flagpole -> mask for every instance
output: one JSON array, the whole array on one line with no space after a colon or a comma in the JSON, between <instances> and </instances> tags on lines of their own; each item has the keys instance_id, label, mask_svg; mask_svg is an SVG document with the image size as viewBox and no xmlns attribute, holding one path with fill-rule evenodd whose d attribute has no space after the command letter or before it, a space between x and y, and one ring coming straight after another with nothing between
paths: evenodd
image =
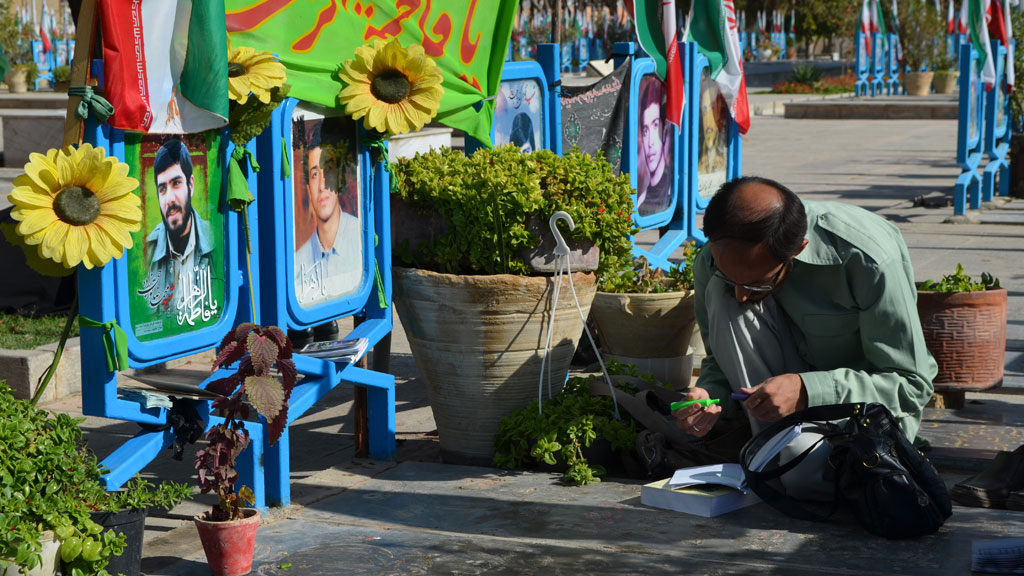
<instances>
[{"instance_id":1,"label":"flagpole","mask_svg":"<svg viewBox=\"0 0 1024 576\"><path fill-rule=\"evenodd\" d=\"M76 40L71 72L69 80L71 86L82 86L87 85L91 58L93 48L96 18L96 0L83 0L79 13L79 20L76 24ZM63 143L63 147L80 144L82 136L82 122L77 117L75 112L81 100L80 96L69 96L66 112Z\"/></svg>"},{"instance_id":2,"label":"flagpole","mask_svg":"<svg viewBox=\"0 0 1024 576\"><path fill-rule=\"evenodd\" d=\"M554 5L554 16L551 21L553 30L552 37L552 42L556 44L561 44L561 19L563 7L562 0L555 0Z\"/></svg>"}]
</instances>

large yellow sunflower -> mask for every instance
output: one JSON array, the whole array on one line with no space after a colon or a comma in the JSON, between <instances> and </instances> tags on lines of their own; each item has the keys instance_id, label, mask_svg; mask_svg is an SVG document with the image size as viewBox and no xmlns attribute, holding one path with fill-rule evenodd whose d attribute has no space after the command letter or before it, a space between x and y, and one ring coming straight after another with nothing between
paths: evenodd
<instances>
[{"instance_id":1,"label":"large yellow sunflower","mask_svg":"<svg viewBox=\"0 0 1024 576\"><path fill-rule=\"evenodd\" d=\"M10 216L19 222L16 231L28 246L37 246L39 256L72 268L81 263L88 268L102 266L132 246L131 232L140 230L142 216L139 197L133 193L139 186L137 179L127 176L129 167L114 157L106 157L104 149L86 143L77 148L52 149L46 154L32 153L24 173L14 180L14 188L7 198L15 206Z\"/></svg>"},{"instance_id":2,"label":"large yellow sunflower","mask_svg":"<svg viewBox=\"0 0 1024 576\"><path fill-rule=\"evenodd\" d=\"M345 112L355 119L364 118L364 126L369 130L385 133L390 136L420 129L437 114L443 92L441 72L432 59L426 56L422 46L414 44L404 49L396 38L388 42L379 39L355 49L356 58L346 61L338 76L347 84L339 95L339 102L345 106Z\"/></svg>"},{"instance_id":3,"label":"large yellow sunflower","mask_svg":"<svg viewBox=\"0 0 1024 576\"><path fill-rule=\"evenodd\" d=\"M241 104L245 104L251 94L265 104L270 103L272 89L283 85L286 80L286 74L285 67L271 54L265 51L257 52L254 48L243 46L236 49L230 48L228 69L229 81L229 97Z\"/></svg>"}]
</instances>

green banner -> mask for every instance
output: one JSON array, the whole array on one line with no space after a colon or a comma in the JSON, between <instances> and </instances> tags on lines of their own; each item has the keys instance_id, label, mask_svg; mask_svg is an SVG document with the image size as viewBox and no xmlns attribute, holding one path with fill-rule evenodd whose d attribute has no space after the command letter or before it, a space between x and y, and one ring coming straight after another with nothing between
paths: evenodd
<instances>
[{"instance_id":1,"label":"green banner","mask_svg":"<svg viewBox=\"0 0 1024 576\"><path fill-rule=\"evenodd\" d=\"M444 74L444 94L437 120L489 144L494 104L518 0L225 0L228 33L233 46L248 46L276 54L287 68L292 97L330 107L337 107L337 95L342 87L334 73L346 60L353 58L356 47L378 38L388 40L397 36L403 45L421 44L428 56L434 58Z\"/></svg>"}]
</instances>

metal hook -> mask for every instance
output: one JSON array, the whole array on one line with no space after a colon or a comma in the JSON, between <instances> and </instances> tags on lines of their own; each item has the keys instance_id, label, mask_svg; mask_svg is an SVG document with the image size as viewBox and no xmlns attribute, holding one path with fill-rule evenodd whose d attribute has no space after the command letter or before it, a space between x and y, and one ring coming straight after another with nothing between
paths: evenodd
<instances>
[{"instance_id":1,"label":"metal hook","mask_svg":"<svg viewBox=\"0 0 1024 576\"><path fill-rule=\"evenodd\" d=\"M571 216L564 211L557 211L549 218L549 226L556 242L556 247L554 251L556 256L560 255L569 256L570 250L563 238L556 224L557 220L561 219L567 222L570 231L574 230L575 225Z\"/></svg>"}]
</instances>

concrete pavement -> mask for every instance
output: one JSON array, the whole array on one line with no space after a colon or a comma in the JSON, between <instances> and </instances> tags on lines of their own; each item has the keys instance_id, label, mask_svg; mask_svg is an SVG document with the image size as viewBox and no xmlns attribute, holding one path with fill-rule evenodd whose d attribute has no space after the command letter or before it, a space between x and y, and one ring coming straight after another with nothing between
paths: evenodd
<instances>
[{"instance_id":1,"label":"concrete pavement","mask_svg":"<svg viewBox=\"0 0 1024 576\"><path fill-rule=\"evenodd\" d=\"M253 574L562 574L965 574L969 572L971 541L1024 534L1024 513L956 507L953 517L937 535L907 542L887 541L864 533L848 515L823 525L792 520L761 504L710 520L651 508L639 504L639 482L614 479L583 488L561 486L553 475L441 464L432 417L400 324L395 327L391 368L396 377L398 452L394 463L353 459L351 389L341 386L292 427L292 506L268 511L258 536ZM1009 288L1007 381L1020 382L1024 369L1024 293L1021 289L1024 269L1020 256L1024 226L1009 224L943 224L952 207L928 208L950 195L959 169L954 165L955 120L871 122L788 119L756 116L750 135L744 137L744 173L776 178L806 198L848 201L881 214L900 227L910 247L917 280L940 277L961 261L973 277L990 270ZM959 411L928 410L922 431L951 458L939 464L950 485L971 473L995 449L1011 449L1024 442L1024 397L1012 393L968 394L968 407ZM207 574L203 552L189 518L212 501L199 496L167 514L153 514L148 521L143 567L146 574L175 575ZM101 457L137 430L134 425L89 418L84 425L91 445ZM167 454L145 470L147 478L190 479L191 462L173 462ZM47 406L74 413L80 409L72 397Z\"/></svg>"}]
</instances>

